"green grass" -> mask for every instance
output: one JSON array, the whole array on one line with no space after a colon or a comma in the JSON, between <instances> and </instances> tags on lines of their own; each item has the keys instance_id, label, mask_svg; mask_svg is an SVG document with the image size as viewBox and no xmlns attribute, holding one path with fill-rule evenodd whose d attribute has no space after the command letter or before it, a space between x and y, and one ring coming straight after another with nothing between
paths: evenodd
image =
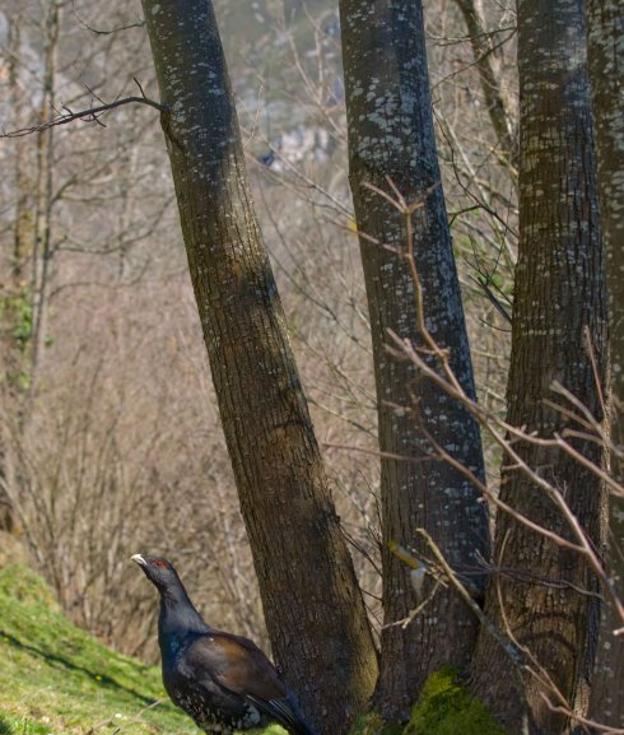
<instances>
[{"instance_id":1,"label":"green grass","mask_svg":"<svg viewBox=\"0 0 624 735\"><path fill-rule=\"evenodd\" d=\"M193 722L170 703L165 694L158 669L112 651L69 621L61 612L50 590L34 572L20 564L0 569L0 735L42 735L68 733L79 735L140 735L155 734L198 735ZM264 731L265 735L284 735L282 728L272 727Z\"/></svg>"}]
</instances>

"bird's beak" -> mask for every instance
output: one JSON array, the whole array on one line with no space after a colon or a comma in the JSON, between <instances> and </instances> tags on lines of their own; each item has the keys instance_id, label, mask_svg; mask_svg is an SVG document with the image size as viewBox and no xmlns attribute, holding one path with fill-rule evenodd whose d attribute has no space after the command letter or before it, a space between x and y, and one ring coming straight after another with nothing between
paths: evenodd
<instances>
[{"instance_id":1,"label":"bird's beak","mask_svg":"<svg viewBox=\"0 0 624 735\"><path fill-rule=\"evenodd\" d=\"M146 566L147 563L144 557L140 554L136 554L131 557L131 560L138 564L140 567Z\"/></svg>"}]
</instances>

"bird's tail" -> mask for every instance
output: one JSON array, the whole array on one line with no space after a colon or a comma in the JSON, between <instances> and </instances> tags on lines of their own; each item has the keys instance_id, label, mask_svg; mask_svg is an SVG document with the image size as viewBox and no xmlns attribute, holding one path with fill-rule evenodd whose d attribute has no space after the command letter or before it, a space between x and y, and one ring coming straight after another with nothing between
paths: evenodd
<instances>
[{"instance_id":1,"label":"bird's tail","mask_svg":"<svg viewBox=\"0 0 624 735\"><path fill-rule=\"evenodd\" d=\"M263 701L250 697L258 707L270 717L275 720L291 733L291 735L317 735L316 731L307 723L294 699L295 698L272 699L268 701Z\"/></svg>"}]
</instances>

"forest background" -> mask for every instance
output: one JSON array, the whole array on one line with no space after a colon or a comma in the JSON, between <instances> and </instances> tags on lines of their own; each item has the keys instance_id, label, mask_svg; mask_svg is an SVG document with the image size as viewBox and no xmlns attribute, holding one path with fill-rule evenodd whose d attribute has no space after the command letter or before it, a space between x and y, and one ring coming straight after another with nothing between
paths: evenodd
<instances>
[{"instance_id":1,"label":"forest background","mask_svg":"<svg viewBox=\"0 0 624 735\"><path fill-rule=\"evenodd\" d=\"M26 138L3 143L3 297L19 300L20 323L4 330L4 341L16 341L23 357L20 388L32 398L26 430L16 426L11 402L3 402L4 418L28 475L19 500L19 523L47 577L74 619L124 651L155 657L153 598L127 566L128 555L140 547L174 555L209 618L267 643L256 584L215 401L188 272L158 114L142 107L125 106L103 121L106 128L78 123L52 131L45 143ZM366 590L378 596L380 583L374 562L379 552L377 487L376 404L365 295L347 177L346 129L337 14L331 2L308 2L290 23L280 3L228 2L216 5L237 98L256 203L288 317L289 332L334 486L337 504ZM510 331L474 280L484 270L509 294L514 223L513 188L491 152L494 147L462 18L451 1L430 22L432 80L438 120L442 120L441 157L463 284L480 400L498 411L503 409ZM153 93L154 77L147 38L141 29L95 34L141 22L140 8L72 4L62 10L56 39L47 38L45 5L17 3L4 11L3 128L10 130L28 126L41 115L40 105L77 109L138 93L133 77ZM44 290L33 302L30 249L14 257L15 226L23 227L26 248L29 228L44 226L48 251ZM478 197L504 199L506 223L500 224L473 205L467 186L477 187ZM512 95L515 84L513 30L498 51ZM461 169L453 165L445 136L461 144ZM494 471L500 458L493 446L487 454ZM511 24L511 9L503 10L501 22ZM500 188L485 180L500 177Z\"/></svg>"}]
</instances>

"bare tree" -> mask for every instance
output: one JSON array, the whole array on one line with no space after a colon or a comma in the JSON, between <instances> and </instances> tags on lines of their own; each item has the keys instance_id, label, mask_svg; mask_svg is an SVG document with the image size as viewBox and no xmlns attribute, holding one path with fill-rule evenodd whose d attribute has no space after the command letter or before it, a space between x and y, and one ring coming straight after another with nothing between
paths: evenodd
<instances>
[{"instance_id":1,"label":"bare tree","mask_svg":"<svg viewBox=\"0 0 624 735\"><path fill-rule=\"evenodd\" d=\"M36 372L43 355L43 348L46 336L51 261L53 256L52 225L52 214L56 201L54 196L55 192L54 141L55 129L49 128L37 132L37 177L35 183L35 241L31 282L33 318L33 330L31 350L31 382L33 386ZM39 116L42 123L52 115L57 104L56 95L57 87L56 83L59 37L63 11L63 4L57 0L49 0L45 5L44 29L45 27L41 97Z\"/></svg>"},{"instance_id":2,"label":"bare tree","mask_svg":"<svg viewBox=\"0 0 624 735\"><path fill-rule=\"evenodd\" d=\"M474 57L474 62L478 71L487 110L499 144L501 157L510 166L515 169L517 154L516 136L511 109L512 104L502 78L500 67L500 58L497 52L497 46L500 42L499 37L488 30L483 14L481 0L455 0L464 18Z\"/></svg>"},{"instance_id":3,"label":"bare tree","mask_svg":"<svg viewBox=\"0 0 624 735\"><path fill-rule=\"evenodd\" d=\"M620 483L624 477L624 468L620 454L624 441L623 409L624 393L624 281L622 275L624 261L624 132L624 6L615 0L590 0L587 4L589 70L592 89L594 120L596 134L602 233L604 241L609 302L609 310L612 407L611 412L612 441L619 451L611 455L612 471ZM615 608L607 593L603 611L594 684L592 688L590 713L593 718L616 728L624 728L624 700L621 694L621 683L624 679L624 636L613 634L622 624ZM624 579L624 499L611 492L609 500L609 536L607 540L607 552L610 581L615 589L621 589Z\"/></svg>"},{"instance_id":4,"label":"bare tree","mask_svg":"<svg viewBox=\"0 0 624 735\"><path fill-rule=\"evenodd\" d=\"M518 4L520 93L520 236L514 300L511 367L508 388L508 424L545 438L580 429L565 399L561 407L551 388L560 384L583 405L598 422L603 417L602 390L606 352L606 298L599 224L583 10L581 0L561 0L551 3L523 0ZM508 514L498 513L494 566L512 570L510 575L494 576L488 591L485 612L530 652L567 702L575 703L587 675L595 626L595 579L583 556L564 549ZM554 710L538 681L528 676L519 692L516 680L506 675L507 665L496 653L498 644L482 630L474 667L475 689L511 733L521 733L526 702L534 732L562 733L567 725L565 715ZM600 478L552 445L534 444L518 439L513 447L521 459L561 493L592 543L599 545L603 490ZM503 463L501 500L515 509L516 513L567 539L570 532L559 508L508 454ZM604 447L579 432L572 441L578 453L600 466Z\"/></svg>"},{"instance_id":5,"label":"bare tree","mask_svg":"<svg viewBox=\"0 0 624 735\"><path fill-rule=\"evenodd\" d=\"M182 6L173 0L144 0L143 4L162 100L170 110L162 119L175 185L189 265L227 442L251 544L274 654L299 692L311 719L328 730L342 731L371 695L377 674L376 655L365 610L349 553L341 531L287 336L286 323L249 194L235 108L212 4L206 0L195 0Z\"/></svg>"},{"instance_id":6,"label":"bare tree","mask_svg":"<svg viewBox=\"0 0 624 735\"><path fill-rule=\"evenodd\" d=\"M20 141L15 150L14 167L15 202L12 228L12 239L6 284L0 292L0 343L2 350L0 381L4 399L11 402L16 409L22 387L27 345L30 331L32 314L24 281L27 261L32 255L34 242L34 231L32 213L32 185L29 167L29 146L26 141ZM22 117L24 106L24 92L18 62L21 43L21 17L7 18L7 49L6 72L8 98L18 120ZM0 435L0 529L10 531L14 529L16 518L1 481L6 476L5 455L7 438L2 431Z\"/></svg>"},{"instance_id":7,"label":"bare tree","mask_svg":"<svg viewBox=\"0 0 624 735\"><path fill-rule=\"evenodd\" d=\"M415 694L431 672L450 662L462 668L468 665L477 634L477 621L452 590L438 593L427 613L407 627L397 625L416 604L406 568L387 548L390 541L409 546L418 543L414 529L426 526L454 568L472 572L476 589L484 583L478 572L480 559L489 557L488 514L471 482L450 465L430 457L429 436L483 478L483 459L478 426L462 406L421 376L409 361L395 359L387 352L388 330L419 345L418 301L410 268L399 255L409 242L423 287L423 306L429 328L449 353L453 368L466 391L474 397L474 382L459 285L451 245L434 136L421 4L410 1L370 3L366 0L344 0L340 3L349 139L350 172L370 314L376 377L380 449L382 453L383 600L385 625L382 631L382 659L377 701L386 719L406 720ZM397 192L414 206L408 224L391 201Z\"/></svg>"}]
</instances>

